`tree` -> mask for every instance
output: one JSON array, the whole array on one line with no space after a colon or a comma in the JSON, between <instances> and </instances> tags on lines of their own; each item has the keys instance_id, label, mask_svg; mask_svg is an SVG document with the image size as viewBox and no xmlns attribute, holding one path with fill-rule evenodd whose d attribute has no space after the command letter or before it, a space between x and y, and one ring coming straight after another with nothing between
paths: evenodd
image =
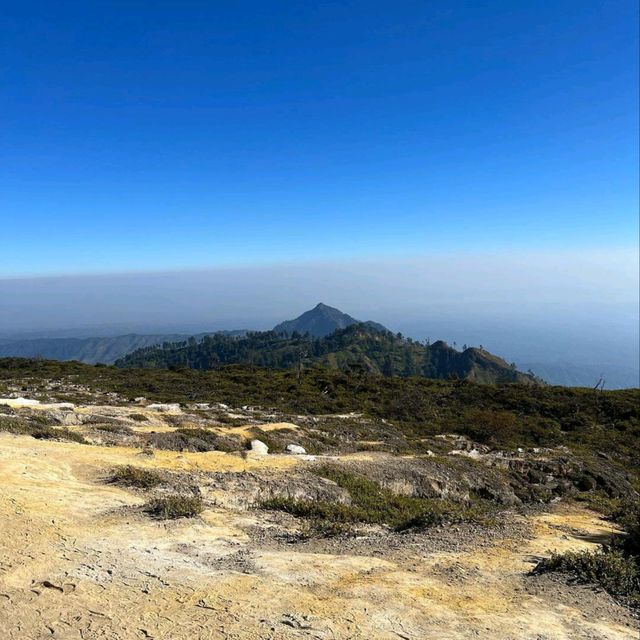
<instances>
[{"instance_id":1,"label":"tree","mask_svg":"<svg viewBox=\"0 0 640 640\"><path fill-rule=\"evenodd\" d=\"M394 371L393 363L390 356L386 354L383 365L382 370L383 375L387 377L393 377Z\"/></svg>"},{"instance_id":2,"label":"tree","mask_svg":"<svg viewBox=\"0 0 640 640\"><path fill-rule=\"evenodd\" d=\"M416 375L416 366L413 353L410 349L406 349L404 355L404 359L403 376L411 376Z\"/></svg>"}]
</instances>

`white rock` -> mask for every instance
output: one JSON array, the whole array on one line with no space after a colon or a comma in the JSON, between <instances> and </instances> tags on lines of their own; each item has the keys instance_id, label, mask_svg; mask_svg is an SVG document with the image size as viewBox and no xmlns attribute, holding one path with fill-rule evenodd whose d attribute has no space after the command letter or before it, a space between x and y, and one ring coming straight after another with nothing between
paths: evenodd
<instances>
[{"instance_id":1,"label":"white rock","mask_svg":"<svg viewBox=\"0 0 640 640\"><path fill-rule=\"evenodd\" d=\"M181 411L179 403L155 403L147 406L146 408L150 410L154 410L160 412L179 412Z\"/></svg>"},{"instance_id":2,"label":"white rock","mask_svg":"<svg viewBox=\"0 0 640 640\"><path fill-rule=\"evenodd\" d=\"M306 450L301 446L293 444L290 444L286 446L285 451L287 453L295 455L302 455L306 454Z\"/></svg>"},{"instance_id":3,"label":"white rock","mask_svg":"<svg viewBox=\"0 0 640 640\"><path fill-rule=\"evenodd\" d=\"M21 397L15 398L0 398L0 404L7 405L13 408L26 407L41 405L40 401L33 399L29 399Z\"/></svg>"},{"instance_id":4,"label":"white rock","mask_svg":"<svg viewBox=\"0 0 640 640\"><path fill-rule=\"evenodd\" d=\"M31 407L43 410L73 410L75 406L73 403L64 402L56 403L43 403L38 400L19 397L17 398L0 398L0 405L7 405L13 408L24 408Z\"/></svg>"},{"instance_id":5,"label":"white rock","mask_svg":"<svg viewBox=\"0 0 640 640\"><path fill-rule=\"evenodd\" d=\"M250 442L251 448L251 452L257 454L263 455L267 455L269 450L267 445L263 442L257 439L255 439Z\"/></svg>"},{"instance_id":6,"label":"white rock","mask_svg":"<svg viewBox=\"0 0 640 640\"><path fill-rule=\"evenodd\" d=\"M476 459L480 458L481 452L476 449L466 450L462 450L458 449L450 451L450 455L458 455Z\"/></svg>"}]
</instances>

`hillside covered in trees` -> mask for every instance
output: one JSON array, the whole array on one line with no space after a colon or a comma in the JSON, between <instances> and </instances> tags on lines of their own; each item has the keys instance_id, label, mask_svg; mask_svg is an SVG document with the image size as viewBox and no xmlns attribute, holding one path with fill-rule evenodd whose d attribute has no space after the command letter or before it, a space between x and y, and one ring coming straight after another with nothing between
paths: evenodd
<instances>
[{"instance_id":1,"label":"hillside covered in trees","mask_svg":"<svg viewBox=\"0 0 640 640\"><path fill-rule=\"evenodd\" d=\"M229 364L245 364L281 369L319 366L344 371L353 370L389 376L420 376L437 379L459 378L484 383L500 383L517 382L527 384L540 383L531 375L517 371L515 366L484 350L472 347L459 351L440 341L431 344L414 341L401 335L360 323L340 329L325 337L316 337L295 332L290 335L274 332L251 332L239 337L218 334L205 336L199 340L194 337L184 342L164 343L158 346L140 349L115 362L118 367L187 368L208 370Z\"/></svg>"}]
</instances>

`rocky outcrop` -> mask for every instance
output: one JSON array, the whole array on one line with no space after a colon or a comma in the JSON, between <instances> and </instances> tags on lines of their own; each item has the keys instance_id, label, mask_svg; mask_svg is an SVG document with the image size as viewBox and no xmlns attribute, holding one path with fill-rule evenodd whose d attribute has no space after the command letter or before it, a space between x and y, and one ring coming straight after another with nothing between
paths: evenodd
<instances>
[{"instance_id":1,"label":"rocky outcrop","mask_svg":"<svg viewBox=\"0 0 640 640\"><path fill-rule=\"evenodd\" d=\"M426 458L401 458L383 454L372 455L370 460L357 460L341 462L340 466L351 472L363 475L379 483L384 487L397 494L426 498L438 498L468 501L474 498L487 499L507 506L525 503L547 503L556 498L572 497L582 491L598 490L611 497L628 497L636 494L627 474L604 461L526 454L510 457L500 453L479 453L471 457L463 455L451 457L430 456ZM479 451L470 447L469 451Z\"/></svg>"},{"instance_id":2,"label":"rocky outcrop","mask_svg":"<svg viewBox=\"0 0 640 640\"><path fill-rule=\"evenodd\" d=\"M199 483L204 496L212 498L216 503L243 509L254 507L267 500L274 498L287 498L297 500L306 500L336 502L346 504L350 502L350 494L332 482L311 473L302 470L291 473L274 473L264 474L251 472L207 474Z\"/></svg>"}]
</instances>

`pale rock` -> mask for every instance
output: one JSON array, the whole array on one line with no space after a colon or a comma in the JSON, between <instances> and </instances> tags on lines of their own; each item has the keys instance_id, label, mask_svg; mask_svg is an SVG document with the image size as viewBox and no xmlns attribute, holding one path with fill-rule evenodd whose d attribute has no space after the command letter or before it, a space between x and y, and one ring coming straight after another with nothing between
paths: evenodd
<instances>
[{"instance_id":1,"label":"pale rock","mask_svg":"<svg viewBox=\"0 0 640 640\"><path fill-rule=\"evenodd\" d=\"M147 406L146 408L150 410L154 410L160 412L179 412L181 411L179 403L155 403Z\"/></svg>"},{"instance_id":2,"label":"pale rock","mask_svg":"<svg viewBox=\"0 0 640 640\"><path fill-rule=\"evenodd\" d=\"M16 398L0 398L0 404L7 405L13 408L27 407L36 406L41 404L39 400L23 398L24 397L18 397Z\"/></svg>"},{"instance_id":3,"label":"pale rock","mask_svg":"<svg viewBox=\"0 0 640 640\"><path fill-rule=\"evenodd\" d=\"M306 454L306 450L301 446L293 444L290 444L285 447L285 452L289 454L296 455L302 455Z\"/></svg>"},{"instance_id":4,"label":"pale rock","mask_svg":"<svg viewBox=\"0 0 640 640\"><path fill-rule=\"evenodd\" d=\"M269 450L267 445L263 442L257 439L253 439L250 444L252 453L260 455L267 455Z\"/></svg>"},{"instance_id":5,"label":"pale rock","mask_svg":"<svg viewBox=\"0 0 640 640\"><path fill-rule=\"evenodd\" d=\"M459 449L450 451L450 455L456 455L468 457L473 459L477 459L481 457L481 453L478 449L464 450Z\"/></svg>"}]
</instances>

